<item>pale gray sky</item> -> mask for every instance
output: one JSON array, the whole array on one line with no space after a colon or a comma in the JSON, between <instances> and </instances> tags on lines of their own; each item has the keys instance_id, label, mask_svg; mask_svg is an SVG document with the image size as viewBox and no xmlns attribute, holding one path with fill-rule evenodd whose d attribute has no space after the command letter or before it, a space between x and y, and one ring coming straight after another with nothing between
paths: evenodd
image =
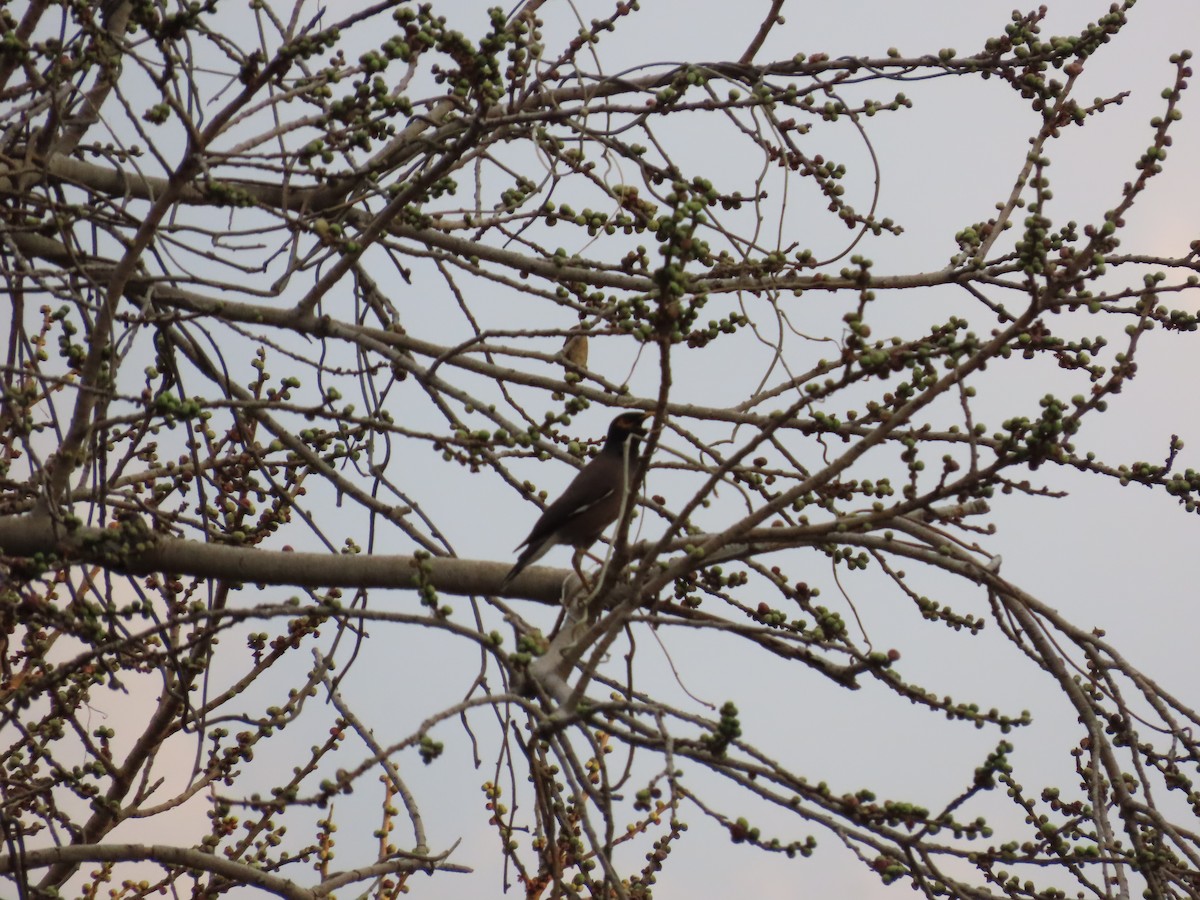
<instances>
[{"instance_id":1,"label":"pale gray sky","mask_svg":"<svg viewBox=\"0 0 1200 900\"><path fill-rule=\"evenodd\" d=\"M997 497L986 550L1003 555L1005 575L1082 626L1102 626L1127 657L1186 698L1200 681L1194 645L1200 523L1164 497L1042 469L1046 484L1073 492L1065 501ZM879 795L936 804L949 799L999 737L897 702L870 684L854 695L760 659L717 659L708 638L662 630L659 635L687 690L713 703L736 700L747 738L813 780L826 779L838 790L876 789ZM955 251L954 232L987 217L1010 190L1039 121L1008 86L964 77L904 84L915 108L866 122L882 171L880 212L905 226L905 235L862 246L880 274L941 268ZM1049 147L1057 218L1095 221L1110 207L1150 138L1149 119L1161 109L1159 94L1173 76L1166 56L1184 47L1200 48L1200 17L1192 3L1142 0L1116 42L1087 62L1082 97L1131 90L1130 100ZM1068 776L1071 714L1047 681L991 631L973 640L913 623L893 591L866 577L848 591L869 626L902 651L904 672L929 688L1010 711L1033 709L1037 724L1016 736L1016 761L1031 783L1048 784ZM689 812L693 832L676 845L657 886L658 897L873 898L894 895L840 847L835 837L746 802L746 816L786 842L813 832L821 844L812 860L792 860L730 845L728 835ZM757 60L787 58L798 52L879 56L892 46L911 56L947 48L973 54L1010 19L1011 2L854 0L784 5L785 24L774 31ZM1193 396L1200 367L1194 335L1153 333L1138 377L1096 427L1076 442L1122 461L1163 458L1172 432L1186 439L1192 465L1200 452L1200 414ZM388 626L375 626L344 686L383 743L403 737L423 716L458 700L475 672L476 655L431 631L416 655L390 641ZM452 860L477 868L477 874L414 881L414 896L461 898L499 895L495 832L485 826L480 784L495 773L468 769L470 749L461 728L451 722L434 734L447 745L445 757L426 770L408 769L436 850L463 839ZM764 0L643 0L643 8L597 48L605 73L662 62L729 60L741 55L769 4ZM1124 251L1180 256L1200 231L1200 104L1187 95L1166 170L1128 219ZM505 488L465 479L453 483L488 514L463 515L450 534L459 554L506 561L532 521L534 510ZM982 382L977 411L993 428L1053 387L1053 370L1011 366ZM683 362L684 393L739 400L763 373L744 358L716 355ZM895 295L875 304L875 331L917 329L956 309L963 295L944 291ZM836 249L846 233L829 231L828 215L807 205L802 184L779 223L782 242ZM863 206L873 184L863 145L851 128L821 130L828 151L851 166L846 189ZM548 1L542 9L548 46L555 50L585 20L608 13L611 3ZM680 161L730 173L742 163L700 124L696 134L678 134ZM652 636L642 635L638 660L640 684L682 705L688 703ZM1045 34L1075 31L1107 10L1108 2L1051 0ZM343 848L368 839L378 814L355 797L339 801ZM811 296L791 310L794 325L827 327L844 313L842 303ZM985 597L931 576L926 591L962 611L987 616ZM445 11L464 32L483 30L488 1L456 0ZM628 349L599 347L592 366L618 380L637 361ZM825 603L854 619L816 554L810 583L821 585ZM581 439L600 436L609 413L598 409L574 420ZM818 345L792 340L789 363L804 370L823 353ZM552 493L571 477L569 467L548 462L536 477ZM632 380L635 390L653 390L655 365L642 361ZM436 469L420 469L421 488L445 491ZM376 592L373 601L409 608L411 596ZM297 733L292 744L299 758L317 737ZM440 319L420 326L452 334L456 323ZM295 760L259 760L271 773ZM545 562L565 565L568 551L560 549ZM885 88L874 84L857 96L881 97ZM1195 310L1200 297L1179 298L1179 304ZM732 810L742 803L719 785ZM192 764L187 748L179 750L181 766ZM651 481L652 493L671 485Z\"/></svg>"}]
</instances>

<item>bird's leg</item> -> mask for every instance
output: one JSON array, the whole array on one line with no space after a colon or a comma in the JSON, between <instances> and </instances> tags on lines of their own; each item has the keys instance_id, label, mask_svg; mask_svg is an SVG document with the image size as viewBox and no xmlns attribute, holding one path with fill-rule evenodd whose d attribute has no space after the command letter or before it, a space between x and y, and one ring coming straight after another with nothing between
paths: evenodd
<instances>
[{"instance_id":1,"label":"bird's leg","mask_svg":"<svg viewBox=\"0 0 1200 900\"><path fill-rule=\"evenodd\" d=\"M586 594L591 592L593 586L582 570L581 566L585 555L588 555L586 549L582 548L575 548L572 558L572 566L581 583Z\"/></svg>"}]
</instances>

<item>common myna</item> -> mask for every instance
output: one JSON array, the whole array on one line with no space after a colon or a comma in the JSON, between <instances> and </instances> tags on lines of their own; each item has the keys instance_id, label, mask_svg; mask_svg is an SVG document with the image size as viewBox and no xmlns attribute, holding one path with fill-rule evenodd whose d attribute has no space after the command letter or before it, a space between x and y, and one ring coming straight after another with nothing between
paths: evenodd
<instances>
[{"instance_id":1,"label":"common myna","mask_svg":"<svg viewBox=\"0 0 1200 900\"><path fill-rule=\"evenodd\" d=\"M547 507L519 548L524 548L499 588L503 590L522 571L556 545L568 544L576 548L573 565L583 581L579 566L583 553L619 515L637 457L639 439L646 435L642 425L652 413L626 412L617 416L610 424L606 440L599 454L584 466L558 499Z\"/></svg>"}]
</instances>

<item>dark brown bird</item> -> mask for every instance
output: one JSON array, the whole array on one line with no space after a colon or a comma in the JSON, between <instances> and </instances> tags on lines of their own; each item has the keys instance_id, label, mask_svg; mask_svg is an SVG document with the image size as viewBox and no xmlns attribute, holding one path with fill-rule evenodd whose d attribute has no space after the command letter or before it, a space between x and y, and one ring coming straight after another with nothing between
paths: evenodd
<instances>
[{"instance_id":1,"label":"dark brown bird","mask_svg":"<svg viewBox=\"0 0 1200 900\"><path fill-rule=\"evenodd\" d=\"M515 564L503 580L499 590L504 590L517 575L556 545L568 544L576 548L572 564L583 581L579 567L583 553L619 515L637 457L639 439L645 437L644 422L652 413L626 412L617 416L610 424L606 440L599 454L583 467L559 498L547 507L527 537L517 548L523 548Z\"/></svg>"}]
</instances>

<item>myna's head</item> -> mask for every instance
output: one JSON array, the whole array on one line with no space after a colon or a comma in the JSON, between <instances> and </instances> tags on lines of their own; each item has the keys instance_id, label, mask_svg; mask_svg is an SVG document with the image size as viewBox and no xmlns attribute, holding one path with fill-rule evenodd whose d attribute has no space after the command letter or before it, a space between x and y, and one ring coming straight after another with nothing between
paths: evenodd
<instances>
[{"instance_id":1,"label":"myna's head","mask_svg":"<svg viewBox=\"0 0 1200 900\"><path fill-rule=\"evenodd\" d=\"M623 454L625 445L628 443L632 452L636 453L639 439L645 438L647 434L645 427L646 421L653 416L653 412L630 411L622 413L612 420L602 452Z\"/></svg>"}]
</instances>

